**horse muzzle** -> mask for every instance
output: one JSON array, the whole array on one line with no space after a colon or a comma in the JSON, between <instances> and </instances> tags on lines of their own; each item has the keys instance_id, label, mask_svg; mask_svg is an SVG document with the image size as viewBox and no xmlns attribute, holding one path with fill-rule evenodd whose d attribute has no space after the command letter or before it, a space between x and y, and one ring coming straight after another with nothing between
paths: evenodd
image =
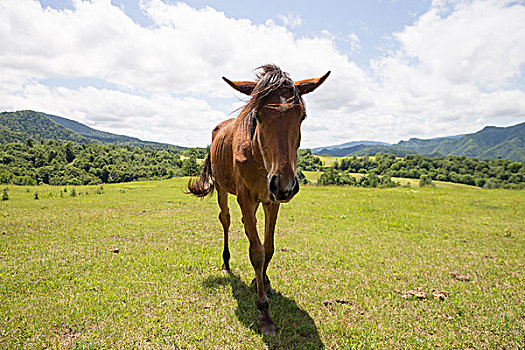
<instances>
[{"instance_id":1,"label":"horse muzzle","mask_svg":"<svg viewBox=\"0 0 525 350\"><path fill-rule=\"evenodd\" d=\"M288 202L298 193L299 189L299 182L297 176L295 176L291 179L287 181L283 181L282 177L276 174L269 176L268 186L269 190L269 196L271 201L276 202Z\"/></svg>"}]
</instances>

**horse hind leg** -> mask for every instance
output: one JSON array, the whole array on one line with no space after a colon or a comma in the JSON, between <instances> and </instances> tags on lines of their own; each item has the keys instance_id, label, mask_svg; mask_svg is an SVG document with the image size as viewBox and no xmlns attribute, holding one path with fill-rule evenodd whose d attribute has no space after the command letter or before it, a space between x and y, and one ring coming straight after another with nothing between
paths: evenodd
<instances>
[{"instance_id":1,"label":"horse hind leg","mask_svg":"<svg viewBox=\"0 0 525 350\"><path fill-rule=\"evenodd\" d=\"M223 259L222 271L229 272L230 268L229 262L230 258L228 239L230 223L230 217L228 205L228 193L223 189L217 186L218 202L220 209L219 219L223 227L224 235L224 246L222 255Z\"/></svg>"}]
</instances>

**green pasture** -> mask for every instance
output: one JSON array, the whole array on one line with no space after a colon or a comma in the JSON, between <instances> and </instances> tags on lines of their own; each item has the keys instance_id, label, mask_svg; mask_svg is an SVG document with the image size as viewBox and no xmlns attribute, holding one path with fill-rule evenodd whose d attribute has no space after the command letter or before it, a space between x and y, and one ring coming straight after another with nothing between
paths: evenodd
<instances>
[{"instance_id":1,"label":"green pasture","mask_svg":"<svg viewBox=\"0 0 525 350\"><path fill-rule=\"evenodd\" d=\"M86 187L64 187L8 187L8 200L0 201L0 349L424 349L522 349L525 345L525 192L508 190L484 190L459 187L372 189L349 187L304 187L292 202L282 205L276 232L276 251L268 273L276 293L268 298L278 334L270 339L258 333L255 289L249 285L253 277L239 209L231 196L232 222L230 240L232 275L221 273L222 232L215 198L200 200L182 193L187 177L169 180Z\"/></svg>"},{"instance_id":2,"label":"green pasture","mask_svg":"<svg viewBox=\"0 0 525 350\"><path fill-rule=\"evenodd\" d=\"M343 159L345 159L345 157L339 157L324 155L314 155L319 158L320 158L323 165L324 166L333 166L336 160L340 162Z\"/></svg>"},{"instance_id":3,"label":"green pasture","mask_svg":"<svg viewBox=\"0 0 525 350\"><path fill-rule=\"evenodd\" d=\"M318 154L314 155L319 158L320 158L321 162L322 162L323 166L333 166L336 161L338 161L340 163L343 159L347 159L352 158L351 156L343 157L332 156L324 155L316 155ZM368 156L369 159L374 159L377 157L373 156ZM359 157L357 158L361 158L363 157Z\"/></svg>"}]
</instances>

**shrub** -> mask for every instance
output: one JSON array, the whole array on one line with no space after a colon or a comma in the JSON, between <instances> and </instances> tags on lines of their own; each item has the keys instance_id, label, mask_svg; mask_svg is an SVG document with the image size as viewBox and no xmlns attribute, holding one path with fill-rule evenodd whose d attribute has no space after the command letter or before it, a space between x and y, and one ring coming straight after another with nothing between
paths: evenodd
<instances>
[{"instance_id":1,"label":"shrub","mask_svg":"<svg viewBox=\"0 0 525 350\"><path fill-rule=\"evenodd\" d=\"M401 183L393 181L392 180L390 177L391 176L384 176L380 178L380 187L383 188L390 188L399 187Z\"/></svg>"},{"instance_id":2,"label":"shrub","mask_svg":"<svg viewBox=\"0 0 525 350\"><path fill-rule=\"evenodd\" d=\"M4 183L7 184L11 182L13 177L13 174L8 171L0 171L0 183Z\"/></svg>"},{"instance_id":3,"label":"shrub","mask_svg":"<svg viewBox=\"0 0 525 350\"><path fill-rule=\"evenodd\" d=\"M435 186L432 181L431 177L427 175L421 175L420 178L419 187L433 187Z\"/></svg>"},{"instance_id":4,"label":"shrub","mask_svg":"<svg viewBox=\"0 0 525 350\"><path fill-rule=\"evenodd\" d=\"M307 181L306 177L300 168L298 168L297 171L297 177L300 184L308 184L308 179Z\"/></svg>"}]
</instances>

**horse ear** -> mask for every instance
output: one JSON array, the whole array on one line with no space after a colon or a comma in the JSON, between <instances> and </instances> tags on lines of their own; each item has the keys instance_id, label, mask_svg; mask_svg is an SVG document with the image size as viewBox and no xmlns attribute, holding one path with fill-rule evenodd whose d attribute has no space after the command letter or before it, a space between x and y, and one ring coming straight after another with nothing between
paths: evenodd
<instances>
[{"instance_id":1,"label":"horse ear","mask_svg":"<svg viewBox=\"0 0 525 350\"><path fill-rule=\"evenodd\" d=\"M329 70L326 74L319 78L308 79L296 82L295 83L296 86L299 91L299 94L302 95L309 93L313 91L321 85L331 73Z\"/></svg>"},{"instance_id":2,"label":"horse ear","mask_svg":"<svg viewBox=\"0 0 525 350\"><path fill-rule=\"evenodd\" d=\"M231 87L240 92L247 95L251 95L252 92L256 85L256 83L255 82L245 81L231 81L228 79L224 77L222 77L223 80L231 86Z\"/></svg>"}]
</instances>

